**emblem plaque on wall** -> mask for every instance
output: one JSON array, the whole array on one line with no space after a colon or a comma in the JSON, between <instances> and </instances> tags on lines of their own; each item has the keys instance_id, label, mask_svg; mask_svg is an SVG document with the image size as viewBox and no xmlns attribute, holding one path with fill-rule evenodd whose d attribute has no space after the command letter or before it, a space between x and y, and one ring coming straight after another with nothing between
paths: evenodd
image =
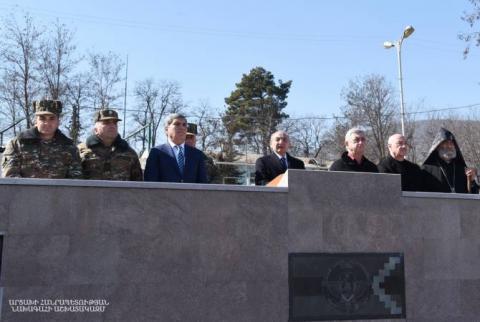
<instances>
[{"instance_id":1,"label":"emblem plaque on wall","mask_svg":"<svg viewBox=\"0 0 480 322\"><path fill-rule=\"evenodd\" d=\"M405 293L404 258L402 253L290 253L289 258L289 321L311 321L406 318Z\"/></svg>"}]
</instances>

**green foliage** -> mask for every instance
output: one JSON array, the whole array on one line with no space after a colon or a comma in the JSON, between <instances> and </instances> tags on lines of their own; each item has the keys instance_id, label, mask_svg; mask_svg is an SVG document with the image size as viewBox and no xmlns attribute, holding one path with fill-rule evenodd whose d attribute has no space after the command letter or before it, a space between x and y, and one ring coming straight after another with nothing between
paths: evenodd
<instances>
[{"instance_id":1,"label":"green foliage","mask_svg":"<svg viewBox=\"0 0 480 322\"><path fill-rule=\"evenodd\" d=\"M282 111L287 105L286 101L292 81L283 82L279 80L278 86L275 82L273 74L261 67L256 67L251 70L249 74L243 74L241 81L236 84L236 89L225 100L227 105L227 109L223 117L223 121L228 133L233 137L243 143L253 144L254 149L257 153L261 152L265 155L268 151L269 143L269 137L277 128L277 126L289 116Z\"/></svg>"}]
</instances>

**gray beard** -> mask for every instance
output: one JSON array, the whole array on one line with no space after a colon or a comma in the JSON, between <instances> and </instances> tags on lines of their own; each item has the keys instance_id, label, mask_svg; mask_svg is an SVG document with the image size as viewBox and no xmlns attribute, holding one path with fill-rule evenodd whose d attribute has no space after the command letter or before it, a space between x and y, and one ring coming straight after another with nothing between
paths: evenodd
<instances>
[{"instance_id":1,"label":"gray beard","mask_svg":"<svg viewBox=\"0 0 480 322\"><path fill-rule=\"evenodd\" d=\"M448 163L452 161L455 157L456 159L456 150L444 149L439 149L438 152L439 157L443 160Z\"/></svg>"}]
</instances>

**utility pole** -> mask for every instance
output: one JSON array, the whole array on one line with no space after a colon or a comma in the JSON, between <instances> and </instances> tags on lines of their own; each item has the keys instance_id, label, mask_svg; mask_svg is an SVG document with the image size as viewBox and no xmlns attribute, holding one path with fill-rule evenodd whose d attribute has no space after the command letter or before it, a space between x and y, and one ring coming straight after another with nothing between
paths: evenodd
<instances>
[{"instance_id":1,"label":"utility pole","mask_svg":"<svg viewBox=\"0 0 480 322\"><path fill-rule=\"evenodd\" d=\"M128 55L127 53L126 60L125 81L124 100L123 119L123 133L122 137L125 138L126 132L126 114L127 96L127 89L128 71Z\"/></svg>"},{"instance_id":2,"label":"utility pole","mask_svg":"<svg viewBox=\"0 0 480 322\"><path fill-rule=\"evenodd\" d=\"M397 56L398 74L400 93L401 123L402 135L405 136L405 127L404 123L405 113L404 101L403 86L402 66L401 53L401 49L403 41L413 33L415 29L410 25L405 28L403 33L401 37L398 41L393 42L389 41L384 42L384 48L387 49L394 47L396 47L397 51Z\"/></svg>"}]
</instances>

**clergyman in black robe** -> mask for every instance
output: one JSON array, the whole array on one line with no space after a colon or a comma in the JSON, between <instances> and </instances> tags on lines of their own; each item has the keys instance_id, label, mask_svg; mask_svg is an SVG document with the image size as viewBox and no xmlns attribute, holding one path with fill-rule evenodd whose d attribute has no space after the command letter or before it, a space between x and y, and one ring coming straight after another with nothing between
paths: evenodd
<instances>
[{"instance_id":1,"label":"clergyman in black robe","mask_svg":"<svg viewBox=\"0 0 480 322\"><path fill-rule=\"evenodd\" d=\"M441 128L434 140L427 157L423 164L422 168L425 175L425 191L436 192L459 193L478 193L479 188L475 180L477 172L475 168L468 168L455 138L451 132L443 128Z\"/></svg>"}]
</instances>

